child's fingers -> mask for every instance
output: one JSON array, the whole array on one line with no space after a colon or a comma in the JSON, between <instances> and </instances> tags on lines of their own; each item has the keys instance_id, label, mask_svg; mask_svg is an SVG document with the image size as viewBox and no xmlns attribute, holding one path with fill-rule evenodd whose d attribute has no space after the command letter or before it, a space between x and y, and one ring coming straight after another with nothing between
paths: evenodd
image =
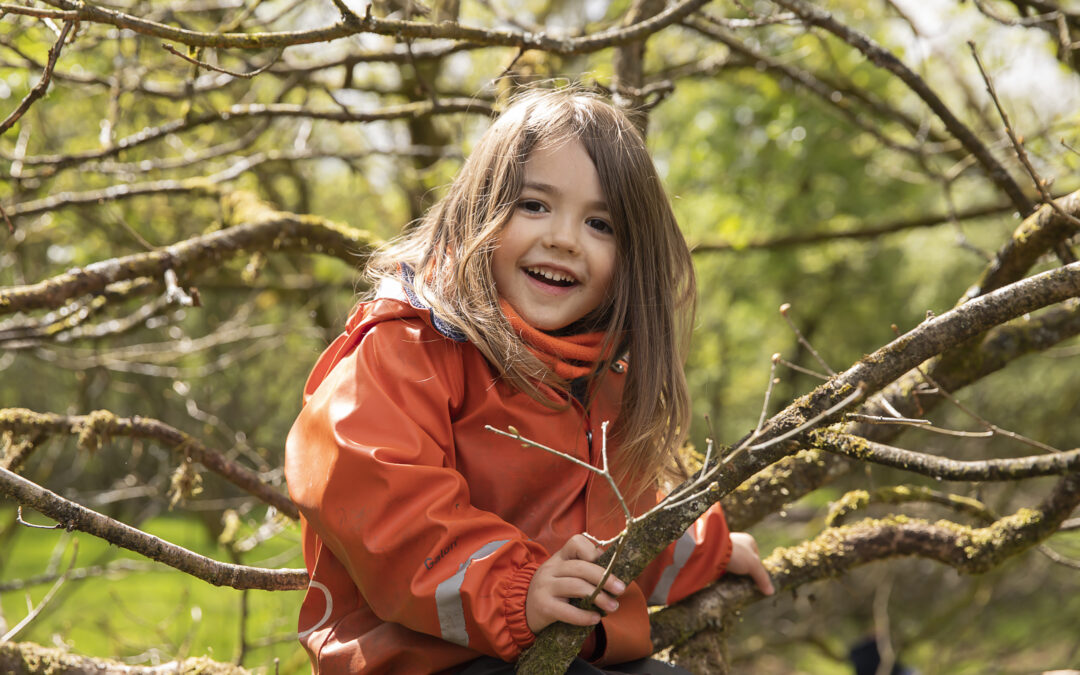
<instances>
[{"instance_id":1,"label":"child's fingers","mask_svg":"<svg viewBox=\"0 0 1080 675\"><path fill-rule=\"evenodd\" d=\"M763 565L759 564L750 570L750 575L761 592L765 595L772 595L775 591L771 578Z\"/></svg>"},{"instance_id":2,"label":"child's fingers","mask_svg":"<svg viewBox=\"0 0 1080 675\"><path fill-rule=\"evenodd\" d=\"M564 600L550 599L541 609L552 622L558 621L579 626L588 626L597 624L601 618L598 612L584 610L574 606Z\"/></svg>"},{"instance_id":3,"label":"child's fingers","mask_svg":"<svg viewBox=\"0 0 1080 675\"><path fill-rule=\"evenodd\" d=\"M552 581L549 590L552 595L566 599L577 598L585 598L591 596L595 590L595 585L576 577L561 577ZM614 612L618 607L618 601L608 593L599 592L594 600L595 605L606 612Z\"/></svg>"},{"instance_id":4,"label":"child's fingers","mask_svg":"<svg viewBox=\"0 0 1080 675\"><path fill-rule=\"evenodd\" d=\"M573 577L585 580L595 588L603 580L605 568L593 563L580 560L568 560L560 563L553 571L556 577ZM602 589L619 596L625 589L625 584L613 575L609 575Z\"/></svg>"},{"instance_id":5,"label":"child's fingers","mask_svg":"<svg viewBox=\"0 0 1080 675\"><path fill-rule=\"evenodd\" d=\"M555 555L565 560L581 560L592 562L599 558L603 551L582 534L577 534L570 538Z\"/></svg>"}]
</instances>

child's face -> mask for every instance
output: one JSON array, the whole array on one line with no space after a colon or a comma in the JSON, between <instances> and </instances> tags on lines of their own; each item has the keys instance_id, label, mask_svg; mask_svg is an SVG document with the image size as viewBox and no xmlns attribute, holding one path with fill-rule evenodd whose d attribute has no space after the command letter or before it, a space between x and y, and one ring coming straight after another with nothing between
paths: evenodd
<instances>
[{"instance_id":1,"label":"child's face","mask_svg":"<svg viewBox=\"0 0 1080 675\"><path fill-rule=\"evenodd\" d=\"M562 144L533 150L524 167L524 185L513 214L501 233L492 257L492 269L497 291L523 319L536 328L549 331L562 328L585 316L600 305L609 292L616 259L616 244L610 217L595 167L581 142L573 140Z\"/></svg>"}]
</instances>

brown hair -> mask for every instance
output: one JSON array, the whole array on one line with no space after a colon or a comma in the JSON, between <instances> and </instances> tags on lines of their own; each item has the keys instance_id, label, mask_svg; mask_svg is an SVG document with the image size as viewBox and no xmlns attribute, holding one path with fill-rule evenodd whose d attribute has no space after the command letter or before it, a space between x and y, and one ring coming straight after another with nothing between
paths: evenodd
<instances>
[{"instance_id":1,"label":"brown hair","mask_svg":"<svg viewBox=\"0 0 1080 675\"><path fill-rule=\"evenodd\" d=\"M590 375L586 392L625 353L630 361L620 412L610 434L620 442L616 469L621 479L628 479L637 494L655 485L655 479L689 429L690 402L683 368L693 316L696 288L690 254L641 135L623 113L594 95L576 91L535 89L517 97L485 133L446 193L410 232L378 253L366 268L371 280L399 276L397 263L406 263L414 269L413 290L438 316L462 332L510 383L544 404L553 404L535 385L540 381L566 391L566 384L527 350L500 310L491 270L491 253L521 194L526 159L537 147L578 139L594 163L612 220L618 258L608 300L575 328L605 331L606 357Z\"/></svg>"}]
</instances>

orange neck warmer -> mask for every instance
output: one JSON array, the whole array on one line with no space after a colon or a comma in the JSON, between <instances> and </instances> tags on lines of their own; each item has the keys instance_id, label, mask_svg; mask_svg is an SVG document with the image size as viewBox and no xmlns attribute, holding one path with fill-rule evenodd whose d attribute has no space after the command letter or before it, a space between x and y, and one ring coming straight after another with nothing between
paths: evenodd
<instances>
[{"instance_id":1,"label":"orange neck warmer","mask_svg":"<svg viewBox=\"0 0 1080 675\"><path fill-rule=\"evenodd\" d=\"M601 347L604 336L603 332L588 333L561 337L552 336L535 328L522 319L505 300L500 300L500 306L511 326L521 337L532 354L538 358L558 375L568 381L589 375L595 368L598 361L602 358Z\"/></svg>"}]
</instances>

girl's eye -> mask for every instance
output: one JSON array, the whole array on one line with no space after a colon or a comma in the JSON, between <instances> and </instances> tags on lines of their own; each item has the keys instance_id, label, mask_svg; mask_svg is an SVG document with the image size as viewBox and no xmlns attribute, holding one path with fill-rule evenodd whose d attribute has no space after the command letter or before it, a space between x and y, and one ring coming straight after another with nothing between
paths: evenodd
<instances>
[{"instance_id":1,"label":"girl's eye","mask_svg":"<svg viewBox=\"0 0 1080 675\"><path fill-rule=\"evenodd\" d=\"M605 220L597 218L591 218L586 221L589 226L598 231L607 233L611 233L613 230L610 224Z\"/></svg>"},{"instance_id":2,"label":"girl's eye","mask_svg":"<svg viewBox=\"0 0 1080 675\"><path fill-rule=\"evenodd\" d=\"M518 207L524 210L533 213L541 213L546 211L546 208L542 202L534 199L526 199L519 201Z\"/></svg>"}]
</instances>

